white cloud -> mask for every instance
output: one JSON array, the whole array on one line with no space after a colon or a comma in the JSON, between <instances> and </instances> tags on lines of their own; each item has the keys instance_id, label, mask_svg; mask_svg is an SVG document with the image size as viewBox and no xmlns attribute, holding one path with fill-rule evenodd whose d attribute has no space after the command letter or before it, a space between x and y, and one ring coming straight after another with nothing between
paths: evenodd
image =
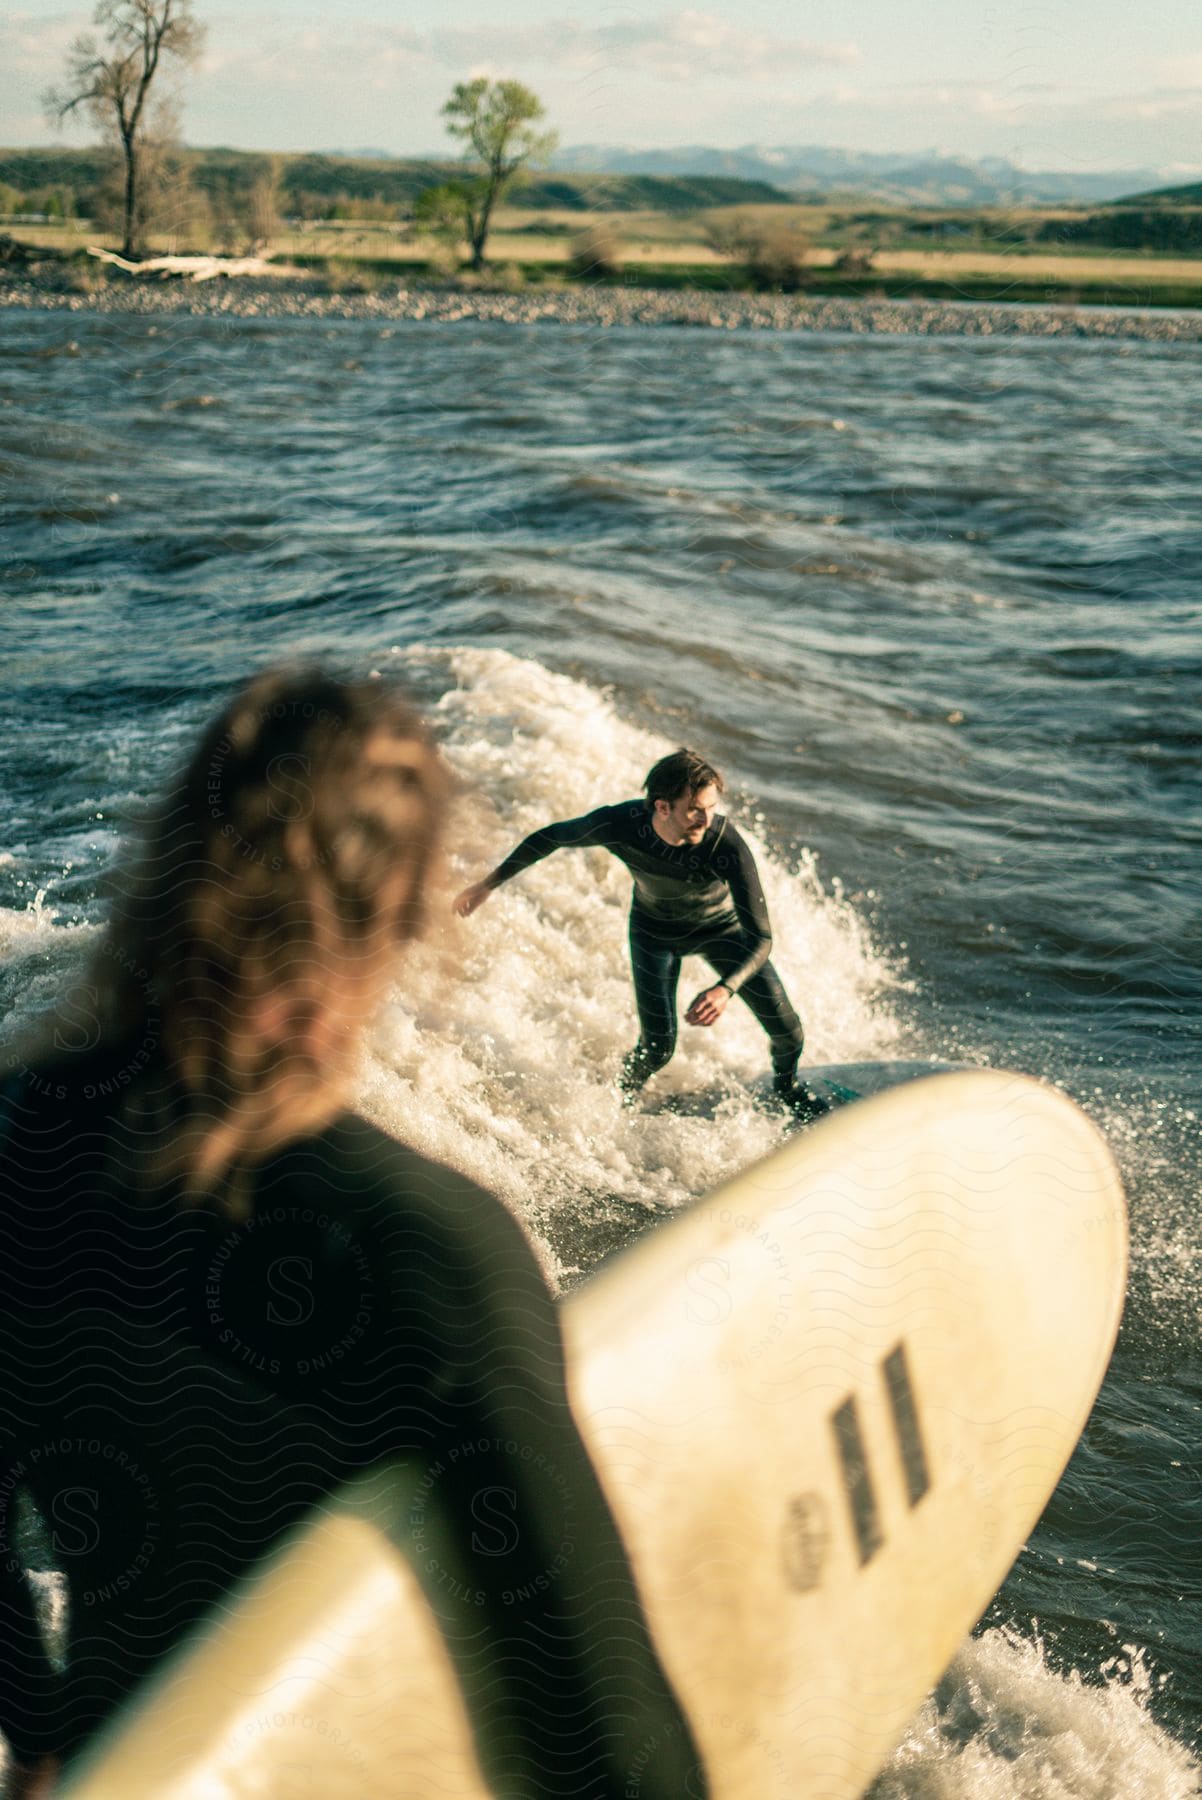
<instances>
[{"instance_id":1,"label":"white cloud","mask_svg":"<svg viewBox=\"0 0 1202 1800\"><path fill-rule=\"evenodd\" d=\"M1202 89L1202 53L1194 53L1180 56L1171 60L1162 58L1156 59L1153 68L1160 84L1166 88L1180 87Z\"/></svg>"},{"instance_id":2,"label":"white cloud","mask_svg":"<svg viewBox=\"0 0 1202 1800\"><path fill-rule=\"evenodd\" d=\"M1202 87L1162 87L1131 94L1110 94L1044 82L1012 86L954 81L898 83L870 87L836 84L824 90L821 98L824 106L848 106L878 112L910 112L918 116L971 118L983 121L1096 122L1172 118L1202 111Z\"/></svg>"},{"instance_id":3,"label":"white cloud","mask_svg":"<svg viewBox=\"0 0 1202 1800\"><path fill-rule=\"evenodd\" d=\"M1202 87L1162 89L1132 96L1112 97L1102 102L1099 111L1102 118L1117 120L1157 121L1195 115L1202 126Z\"/></svg>"},{"instance_id":4,"label":"white cloud","mask_svg":"<svg viewBox=\"0 0 1202 1800\"><path fill-rule=\"evenodd\" d=\"M677 80L708 76L763 78L858 62L859 48L850 42L823 43L797 35L750 31L712 13L689 10L672 14L659 21L600 28L597 36L618 61L632 62Z\"/></svg>"},{"instance_id":5,"label":"white cloud","mask_svg":"<svg viewBox=\"0 0 1202 1800\"><path fill-rule=\"evenodd\" d=\"M854 43L822 43L799 35L749 31L714 12L686 9L656 17L633 17L615 24L582 24L574 20L558 20L520 29L457 27L431 33L431 47L440 60L458 67L466 60L492 68L534 65L571 70L633 70L650 78L674 82L722 78L760 79L856 62L860 54Z\"/></svg>"},{"instance_id":6,"label":"white cloud","mask_svg":"<svg viewBox=\"0 0 1202 1800\"><path fill-rule=\"evenodd\" d=\"M7 79L44 83L57 73L69 46L81 32L86 22L80 15L64 14L45 17L17 13L0 18L0 66Z\"/></svg>"},{"instance_id":7,"label":"white cloud","mask_svg":"<svg viewBox=\"0 0 1202 1800\"><path fill-rule=\"evenodd\" d=\"M382 71L392 72L431 59L427 40L413 28L380 24L374 21L347 22L336 28L320 25L283 25L275 14L235 15L217 15L210 25L200 70L206 78L253 74L267 87L296 86L336 73L375 83Z\"/></svg>"},{"instance_id":8,"label":"white cloud","mask_svg":"<svg viewBox=\"0 0 1202 1800\"><path fill-rule=\"evenodd\" d=\"M89 14L77 12L40 16L17 12L0 17L0 137L8 148L37 143L70 144L86 124L82 118L68 118L64 139L46 118L42 105L42 94L50 87L62 84L69 46L90 24Z\"/></svg>"},{"instance_id":9,"label":"white cloud","mask_svg":"<svg viewBox=\"0 0 1202 1800\"><path fill-rule=\"evenodd\" d=\"M29 60L67 45L81 32L85 22L79 14L66 12L47 16L17 12L0 19L0 48L6 63Z\"/></svg>"}]
</instances>

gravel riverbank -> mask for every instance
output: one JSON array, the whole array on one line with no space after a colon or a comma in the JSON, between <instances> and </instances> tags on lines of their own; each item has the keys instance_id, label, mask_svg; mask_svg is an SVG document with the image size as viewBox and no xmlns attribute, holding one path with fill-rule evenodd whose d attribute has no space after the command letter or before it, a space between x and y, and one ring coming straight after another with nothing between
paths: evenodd
<instances>
[{"instance_id":1,"label":"gravel riverbank","mask_svg":"<svg viewBox=\"0 0 1202 1800\"><path fill-rule=\"evenodd\" d=\"M0 306L61 310L66 313L126 313L141 316L168 315L457 322L478 321L587 327L678 326L732 330L792 330L892 334L1049 337L1174 342L1202 342L1202 310L1131 310L1069 306L711 293L595 287L508 292L391 285L368 292L334 291L320 281L234 278L197 284L184 281L110 281L80 292L51 279L14 273L0 279Z\"/></svg>"}]
</instances>

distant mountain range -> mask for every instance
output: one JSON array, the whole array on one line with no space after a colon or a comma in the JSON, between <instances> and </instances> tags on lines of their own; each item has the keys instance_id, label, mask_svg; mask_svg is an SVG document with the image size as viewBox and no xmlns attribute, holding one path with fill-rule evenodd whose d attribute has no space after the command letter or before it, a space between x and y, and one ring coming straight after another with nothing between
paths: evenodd
<instances>
[{"instance_id":1,"label":"distant mountain range","mask_svg":"<svg viewBox=\"0 0 1202 1800\"><path fill-rule=\"evenodd\" d=\"M551 160L549 171L578 175L609 175L737 180L765 184L790 197L836 198L918 206L976 206L1096 204L1119 201L1197 204L1202 196L1202 183L1195 178L1184 185L1166 186L1167 169L1137 168L1092 172L1026 171L1004 158L967 159L933 151L922 154L856 152L822 146L745 146L728 150L702 145L665 149L643 149L627 146L588 144L560 148ZM377 161L419 162L375 147L321 153ZM450 159L445 149L424 159L434 166L446 166Z\"/></svg>"},{"instance_id":2,"label":"distant mountain range","mask_svg":"<svg viewBox=\"0 0 1202 1800\"><path fill-rule=\"evenodd\" d=\"M854 152L820 146L746 146L734 149L693 146L660 150L589 144L560 149L551 166L563 170L631 174L724 176L768 182L791 193L844 194L907 204L994 205L1108 201L1165 184L1164 172L1150 167L1087 173L1023 170L1001 157L970 160L933 151L919 155Z\"/></svg>"},{"instance_id":3,"label":"distant mountain range","mask_svg":"<svg viewBox=\"0 0 1202 1800\"><path fill-rule=\"evenodd\" d=\"M713 177L766 183L791 195L854 198L909 205L1019 205L1067 203L1102 203L1165 187L1167 171L1145 167L1086 173L1024 170L1004 158L965 159L932 150L923 154L858 152L814 145L792 146L749 145L731 149L700 145L666 149L644 149L621 145L585 144L561 148L551 160L550 169L566 173ZM377 160L399 160L388 152L375 148L327 153ZM445 150L428 157L434 163L447 161Z\"/></svg>"}]
</instances>

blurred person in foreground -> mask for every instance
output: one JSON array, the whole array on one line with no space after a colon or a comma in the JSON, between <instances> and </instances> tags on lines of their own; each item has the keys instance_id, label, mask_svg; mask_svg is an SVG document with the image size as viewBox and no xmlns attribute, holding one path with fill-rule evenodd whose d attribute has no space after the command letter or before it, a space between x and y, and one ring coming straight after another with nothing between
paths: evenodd
<instances>
[{"instance_id":1,"label":"blurred person in foreground","mask_svg":"<svg viewBox=\"0 0 1202 1800\"><path fill-rule=\"evenodd\" d=\"M739 994L769 1039L775 1099L804 1124L828 1110L825 1102L796 1080L805 1030L770 960L772 937L767 905L752 851L729 818L716 810L726 782L720 772L699 754L683 746L656 762L644 780L645 798L605 805L577 818L551 823L526 836L487 876L462 891L453 902L456 915L468 918L505 882L560 848L604 848L624 863L633 876L628 942L641 1038L624 1059L618 1084L627 1105L674 1054L677 1036L677 990L683 957L696 954L708 961L719 979L694 995L684 1014L687 1025L711 1028L718 1023L731 999Z\"/></svg>"},{"instance_id":2,"label":"blurred person in foreground","mask_svg":"<svg viewBox=\"0 0 1202 1800\"><path fill-rule=\"evenodd\" d=\"M30 1042L9 1054L0 1097L0 1724L14 1752L11 1794L44 1794L98 1728L264 1554L357 1472L406 1456L453 1543L452 1567L427 1567L426 1589L475 1708L477 1751L497 1795L615 1799L636 1770L646 1800L705 1792L697 1750L656 1657L618 1533L569 1409L558 1313L524 1233L497 1198L358 1117L348 1104L360 1034L395 978L398 952L419 933L448 788L438 757L406 705L379 682L341 682L319 671L277 671L252 680L212 725L147 822L88 970ZM27 1567L31 1518L68 1583L65 1653L48 1655Z\"/></svg>"}]
</instances>

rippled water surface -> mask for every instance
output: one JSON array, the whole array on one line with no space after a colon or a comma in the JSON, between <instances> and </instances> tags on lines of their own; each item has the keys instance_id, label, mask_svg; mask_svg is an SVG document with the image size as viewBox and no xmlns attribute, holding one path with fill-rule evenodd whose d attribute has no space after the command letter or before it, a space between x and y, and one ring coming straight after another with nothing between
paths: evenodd
<instances>
[{"instance_id":1,"label":"rippled water surface","mask_svg":"<svg viewBox=\"0 0 1202 1800\"><path fill-rule=\"evenodd\" d=\"M14 1019L48 997L91 929L120 822L244 671L286 651L325 651L355 668L403 668L467 783L450 876L469 879L532 825L632 793L653 757L687 740L725 767L733 810L761 851L782 971L805 1016L814 1061L935 1054L1046 1073L1081 1100L1110 1136L1130 1188L1134 1229L1133 1287L1115 1366L1067 1477L978 1636L881 1781L888 1797L1194 1795L1202 1687L1199 1287L1199 706L1202 449L1198 346L299 321L95 318L11 312L0 317L0 489L6 646L0 752L0 983ZM565 1285L638 1216L696 1195L767 1146L767 1124L738 1094L764 1060L755 1027L732 1015L673 1064L669 1086L727 1081L733 1100L717 1119L614 1120L611 1073L632 1032L618 867L565 856L548 863L453 941L469 983L423 1011L400 994L376 1035L363 1101L392 1128L486 1180L523 1210Z\"/></svg>"}]
</instances>

